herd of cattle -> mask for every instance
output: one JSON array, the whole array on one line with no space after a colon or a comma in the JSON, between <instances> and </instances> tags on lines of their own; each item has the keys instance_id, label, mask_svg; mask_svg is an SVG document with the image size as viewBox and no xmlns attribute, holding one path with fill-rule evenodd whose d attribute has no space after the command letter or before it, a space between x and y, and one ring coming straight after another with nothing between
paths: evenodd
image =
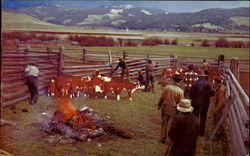
<instances>
[{"instance_id":1,"label":"herd of cattle","mask_svg":"<svg viewBox=\"0 0 250 156\"><path fill-rule=\"evenodd\" d=\"M127 91L129 98L130 101L132 101L132 94L135 90L140 89L144 89L144 87L137 83L134 83L119 79L121 78L119 77L112 77L102 76L100 75L96 77L82 76L74 76L62 75L58 77L49 81L48 88L48 96L54 96L59 97L63 96L68 95L72 98L77 97L82 93L86 96L88 97L93 96L97 98L98 97L104 97L106 100L109 93L113 93L115 94L118 101L120 100L120 95L123 91Z\"/></svg>"},{"instance_id":2,"label":"herd of cattle","mask_svg":"<svg viewBox=\"0 0 250 156\"><path fill-rule=\"evenodd\" d=\"M121 80L120 77L113 77L103 76L99 75L91 78L90 76L77 76L61 75L54 79L51 79L48 84L48 96L52 96L61 97L67 95L71 97L71 98L75 97L79 97L80 94L83 94L88 97L103 97L107 100L107 95L111 93L115 94L118 101L120 100L120 96L123 91L127 91L130 101L132 101L132 93L137 90L144 90L146 86L144 86L139 83L135 83L129 82L125 80ZM162 71L161 77L161 81L157 83L164 87L168 84L174 74L179 74L183 77L187 69L179 68L168 68ZM217 77L221 77L217 70L210 70L208 79L213 83L213 80Z\"/></svg>"}]
</instances>

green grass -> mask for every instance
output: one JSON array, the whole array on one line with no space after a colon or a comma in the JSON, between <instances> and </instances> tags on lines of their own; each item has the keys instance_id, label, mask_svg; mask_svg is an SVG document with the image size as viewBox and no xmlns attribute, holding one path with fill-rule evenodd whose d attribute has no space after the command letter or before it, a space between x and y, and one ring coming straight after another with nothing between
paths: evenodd
<instances>
[{"instance_id":1,"label":"green grass","mask_svg":"<svg viewBox=\"0 0 250 156\"><path fill-rule=\"evenodd\" d=\"M249 26L250 24L249 25L250 19L249 17L231 17L230 19L236 24L241 25L245 25Z\"/></svg>"},{"instance_id":2,"label":"green grass","mask_svg":"<svg viewBox=\"0 0 250 156\"><path fill-rule=\"evenodd\" d=\"M81 155L92 156L159 156L163 155L166 149L166 145L159 143L161 119L161 113L157 109L156 105L162 91L157 85L155 94L146 92L136 91L133 95L133 102L129 101L126 93L122 94L120 102L116 101L112 94L107 100L100 98L96 99L83 97L72 100L72 104L78 109L85 105L90 107L102 118L106 119L106 121L126 130L132 130L135 134L132 139L124 139L116 136L112 136L105 138L99 138L93 139L90 143L86 142L78 142L74 144L60 145L52 145L45 142L46 135L35 126L32 124L46 120L39 114L44 111L52 113L54 110L54 103L52 98L40 97L37 105L31 106L26 102L21 103L16 106L14 115L10 109L4 109L2 117L19 123L16 127L6 126L0 127L2 133L1 138L0 148L5 150L17 156L28 155L32 156L35 152L38 156L46 154L47 155L66 156L83 156ZM204 137L199 137L197 144L197 155L221 155L221 152L224 147L223 144L218 141L213 141L211 145L206 149L206 147L208 136ZM211 134L213 128L211 115L209 115L207 129L208 134ZM30 111L27 113L21 112L21 108L26 108ZM101 147L97 146L101 143Z\"/></svg>"},{"instance_id":3,"label":"green grass","mask_svg":"<svg viewBox=\"0 0 250 156\"><path fill-rule=\"evenodd\" d=\"M126 51L129 56L129 53L148 54L167 54L165 55L175 54L178 56L202 57L215 58L216 60L219 55L224 54L226 59L230 59L234 57L241 59L249 59L249 49L247 48L223 48L205 47L197 46L191 47L193 46L173 45L167 45L149 46L127 47L88 47L80 46L62 45L65 46L65 54L70 56L81 57L82 57L82 49L85 48L90 51L108 52L109 50L113 53ZM50 48L57 50L61 45L49 45ZM78 54L70 53L70 50L66 50L69 49L73 49L74 51L77 50L81 53ZM45 50L47 45L41 44L36 46L40 47L44 47Z\"/></svg>"}]
</instances>

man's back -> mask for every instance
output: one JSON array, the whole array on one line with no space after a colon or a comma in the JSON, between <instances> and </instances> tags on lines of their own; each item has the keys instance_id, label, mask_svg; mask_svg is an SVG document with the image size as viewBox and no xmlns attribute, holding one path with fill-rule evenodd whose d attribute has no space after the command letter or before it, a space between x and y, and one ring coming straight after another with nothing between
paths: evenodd
<instances>
[{"instance_id":1,"label":"man's back","mask_svg":"<svg viewBox=\"0 0 250 156\"><path fill-rule=\"evenodd\" d=\"M207 80L199 80L195 82L192 86L190 90L190 98L193 99L201 99L205 100L210 97L213 96L214 96L214 92L210 84Z\"/></svg>"},{"instance_id":2,"label":"man's back","mask_svg":"<svg viewBox=\"0 0 250 156\"><path fill-rule=\"evenodd\" d=\"M199 121L197 117L193 114L187 113L178 113L180 114L176 114L174 117L173 125L169 132L169 135L170 139L174 141L174 145L183 146L183 148L191 147L191 148L195 147L197 138L199 133Z\"/></svg>"},{"instance_id":3,"label":"man's back","mask_svg":"<svg viewBox=\"0 0 250 156\"><path fill-rule=\"evenodd\" d=\"M26 76L36 76L37 78L39 71L37 67L32 65L29 65L25 68Z\"/></svg>"},{"instance_id":4,"label":"man's back","mask_svg":"<svg viewBox=\"0 0 250 156\"><path fill-rule=\"evenodd\" d=\"M176 109L177 103L181 102L180 101L184 96L183 90L178 86L176 85L167 85L164 90L161 96L161 99L164 99L164 102L162 107L162 111L166 113L167 114L172 115L176 113L177 112Z\"/></svg>"}]
</instances>

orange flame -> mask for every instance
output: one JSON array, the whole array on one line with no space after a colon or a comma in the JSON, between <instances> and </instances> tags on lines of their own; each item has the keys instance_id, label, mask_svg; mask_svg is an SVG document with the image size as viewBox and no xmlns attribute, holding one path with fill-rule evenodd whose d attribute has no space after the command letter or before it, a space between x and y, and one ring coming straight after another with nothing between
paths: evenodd
<instances>
[{"instance_id":1,"label":"orange flame","mask_svg":"<svg viewBox=\"0 0 250 156\"><path fill-rule=\"evenodd\" d=\"M90 115L86 114L81 115L77 113L77 112L74 106L72 105L70 100L71 100L69 96L65 96L56 99L56 106L58 111L57 115L54 116L54 120L58 120L62 119L71 120L69 121L73 129L77 129L80 127L86 127L92 129L96 129L96 125L93 121L93 119Z\"/></svg>"},{"instance_id":2,"label":"orange flame","mask_svg":"<svg viewBox=\"0 0 250 156\"><path fill-rule=\"evenodd\" d=\"M59 113L62 114L63 117L67 120L71 119L73 116L77 116L77 113L75 108L71 103L70 98L67 96L63 97L61 97L56 99L56 106Z\"/></svg>"}]
</instances>

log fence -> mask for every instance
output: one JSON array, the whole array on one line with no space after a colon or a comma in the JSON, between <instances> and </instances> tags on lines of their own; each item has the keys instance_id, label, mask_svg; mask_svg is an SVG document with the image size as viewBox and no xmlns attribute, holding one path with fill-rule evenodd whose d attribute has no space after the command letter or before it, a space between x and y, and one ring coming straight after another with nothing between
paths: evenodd
<instances>
[{"instance_id":1,"label":"log fence","mask_svg":"<svg viewBox=\"0 0 250 156\"><path fill-rule=\"evenodd\" d=\"M1 107L5 107L19 103L28 99L29 97L28 90L22 74L27 63L37 62L40 73L39 79L40 80L39 90L39 94L43 94L46 90L48 80L62 74L78 76L90 76L98 69L102 75L110 75L118 63L118 58L122 57L126 61L131 79L136 79L138 75L138 71L145 71L145 66L148 59L151 59L155 65L155 75L159 76L164 69L175 67L185 67L191 63L197 66L201 65L203 58L195 57L189 57L172 55L156 54L143 54L123 52L96 52L85 49L81 51L77 50L71 50L60 48L57 50L47 48L46 50L36 50L23 47L21 48L2 48L1 83ZM249 97L238 83L238 71L249 72L249 60L227 59L225 61L224 68L220 68L221 72L224 76L226 81L227 94L227 102L222 112L222 115L213 132L210 138L211 140L213 138L223 122L226 122L230 132L233 155L247 155L247 149L246 144L249 144L249 128L245 125L249 125ZM205 58L214 68L218 68L217 58ZM114 76L119 75L120 71L115 71ZM94 65L89 63L94 63Z\"/></svg>"}]
</instances>

